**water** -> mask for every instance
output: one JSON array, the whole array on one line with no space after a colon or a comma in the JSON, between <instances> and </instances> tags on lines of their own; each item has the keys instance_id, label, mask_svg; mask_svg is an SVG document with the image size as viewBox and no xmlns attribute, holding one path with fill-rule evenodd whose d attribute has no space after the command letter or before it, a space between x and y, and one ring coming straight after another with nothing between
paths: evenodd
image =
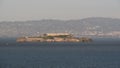
<instances>
[{"instance_id":1,"label":"water","mask_svg":"<svg viewBox=\"0 0 120 68\"><path fill-rule=\"evenodd\" d=\"M102 40L104 41L100 40L90 43L18 43L12 42L2 43L1 41L0 46L0 68L120 68L120 40L116 40L112 39L108 41Z\"/></svg>"}]
</instances>

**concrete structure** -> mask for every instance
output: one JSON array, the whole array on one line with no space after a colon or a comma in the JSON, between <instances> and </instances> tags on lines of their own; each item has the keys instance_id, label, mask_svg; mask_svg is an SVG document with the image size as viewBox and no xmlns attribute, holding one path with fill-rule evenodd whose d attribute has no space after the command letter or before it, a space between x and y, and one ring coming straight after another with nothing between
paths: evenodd
<instances>
[{"instance_id":1,"label":"concrete structure","mask_svg":"<svg viewBox=\"0 0 120 68\"><path fill-rule=\"evenodd\" d=\"M41 42L46 41L42 38L36 37L20 37L22 38L18 38L17 41L18 42Z\"/></svg>"},{"instance_id":2,"label":"concrete structure","mask_svg":"<svg viewBox=\"0 0 120 68\"><path fill-rule=\"evenodd\" d=\"M66 33L47 33L43 35L46 36L64 36L62 35L66 36L70 36L72 34Z\"/></svg>"},{"instance_id":3,"label":"concrete structure","mask_svg":"<svg viewBox=\"0 0 120 68\"><path fill-rule=\"evenodd\" d=\"M66 33L47 33L42 36L36 37L21 37L17 39L17 42L90 42L93 41L89 38L84 37L82 38L77 38L70 34Z\"/></svg>"}]
</instances>

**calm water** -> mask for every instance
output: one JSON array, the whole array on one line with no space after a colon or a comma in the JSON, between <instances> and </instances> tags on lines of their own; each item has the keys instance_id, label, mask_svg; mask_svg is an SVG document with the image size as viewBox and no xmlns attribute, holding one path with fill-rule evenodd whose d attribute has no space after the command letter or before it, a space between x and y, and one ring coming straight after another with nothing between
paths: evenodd
<instances>
[{"instance_id":1,"label":"calm water","mask_svg":"<svg viewBox=\"0 0 120 68\"><path fill-rule=\"evenodd\" d=\"M112 39L108 41L105 40L101 40L90 43L17 43L11 42L3 43L7 41L0 42L0 68L120 68L120 40L116 40Z\"/></svg>"}]
</instances>

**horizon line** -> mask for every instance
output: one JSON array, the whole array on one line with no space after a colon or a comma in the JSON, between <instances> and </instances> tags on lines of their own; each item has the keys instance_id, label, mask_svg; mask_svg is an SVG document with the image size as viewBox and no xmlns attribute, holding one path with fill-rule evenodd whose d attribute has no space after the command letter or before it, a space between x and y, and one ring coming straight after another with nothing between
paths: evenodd
<instances>
[{"instance_id":1,"label":"horizon line","mask_svg":"<svg viewBox=\"0 0 120 68\"><path fill-rule=\"evenodd\" d=\"M66 21L70 21L74 20L72 21L76 20L80 20L90 18L105 18L116 19L120 19L120 18L107 17L84 17L86 18L73 19L60 19L52 18L48 18L44 19L46 18L42 19L38 19L34 20L36 19L31 20L33 19L29 20L31 19L25 20L5 20L7 21L3 20L4 21L0 20L0 22L21 22L34 21L40 21L49 20L53 20Z\"/></svg>"}]
</instances>

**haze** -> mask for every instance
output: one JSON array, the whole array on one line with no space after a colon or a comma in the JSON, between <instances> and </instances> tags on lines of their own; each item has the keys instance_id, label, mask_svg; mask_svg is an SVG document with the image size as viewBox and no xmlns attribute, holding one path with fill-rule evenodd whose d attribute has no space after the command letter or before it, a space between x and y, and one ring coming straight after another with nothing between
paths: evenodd
<instances>
[{"instance_id":1,"label":"haze","mask_svg":"<svg viewBox=\"0 0 120 68\"><path fill-rule=\"evenodd\" d=\"M63 20L72 19L79 19L89 17L107 17L116 18L120 18L120 14L119 16L120 10L120 1L118 0L0 0L0 21L8 21L25 20L32 20L49 19L65 19Z\"/></svg>"}]
</instances>

